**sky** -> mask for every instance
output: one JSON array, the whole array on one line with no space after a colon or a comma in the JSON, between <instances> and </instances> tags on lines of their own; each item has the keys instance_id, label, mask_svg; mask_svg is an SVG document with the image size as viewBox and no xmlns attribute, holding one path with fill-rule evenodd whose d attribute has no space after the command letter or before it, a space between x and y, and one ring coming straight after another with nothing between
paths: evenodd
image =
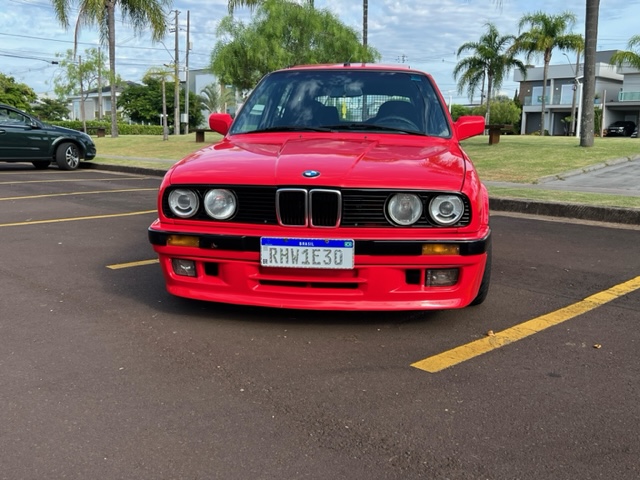
<instances>
[{"instance_id":1,"label":"sky","mask_svg":"<svg viewBox=\"0 0 640 480\"><path fill-rule=\"evenodd\" d=\"M462 43L477 41L484 31L487 22L493 22L502 35L518 33L518 22L522 15L540 10L548 14L558 14L568 10L578 17L572 32L584 34L585 1L540 0L536 1L503 0L501 5L491 0L369 0L368 27L368 44L379 51L382 57L380 63L391 64L402 63L432 74L444 96L456 103L468 103L467 93L459 94L452 72L459 59L455 54ZM60 72L60 67L50 63L73 46L74 24L67 30L56 20L50 0L0 0L0 72L28 85L40 94L53 91L53 81ZM216 27L227 12L227 0L173 0L173 10L179 10L179 62L184 66L186 43L187 10L190 17L189 31L192 48L189 54L189 69L209 67L211 50L217 42ZM173 63L175 35L168 32L162 43L152 43L149 31L137 35L118 15L116 22L116 71L124 80L139 81L150 67ZM640 0L615 1L601 0L598 39L598 50L626 49L630 37L640 34ZM362 35L362 0L315 0L315 7L329 10L343 22ZM100 45L98 31L86 26L80 33L79 52ZM575 63L575 53L554 52L551 64ZM236 11L235 16L247 23L251 20L251 10L243 8ZM518 84L508 81L503 84L502 93L512 97ZM78 11L74 9L71 16L73 22ZM540 57L534 64L543 65ZM175 13L169 13L172 23Z\"/></svg>"}]
</instances>

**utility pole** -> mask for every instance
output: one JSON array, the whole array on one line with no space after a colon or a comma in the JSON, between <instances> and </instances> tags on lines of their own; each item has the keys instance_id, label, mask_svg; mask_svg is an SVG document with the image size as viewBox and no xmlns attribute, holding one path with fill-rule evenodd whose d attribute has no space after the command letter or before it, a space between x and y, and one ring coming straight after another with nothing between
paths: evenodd
<instances>
[{"instance_id":1,"label":"utility pole","mask_svg":"<svg viewBox=\"0 0 640 480\"><path fill-rule=\"evenodd\" d=\"M576 100L579 81L578 79L578 75L580 63L580 59L581 53L578 49L577 54L575 69L574 74L574 80L572 100L571 115L571 122L570 135L575 137L576 133Z\"/></svg>"},{"instance_id":2,"label":"utility pole","mask_svg":"<svg viewBox=\"0 0 640 480\"><path fill-rule=\"evenodd\" d=\"M101 47L98 50L98 120L102 120L103 114L102 81L102 62Z\"/></svg>"},{"instance_id":3,"label":"utility pole","mask_svg":"<svg viewBox=\"0 0 640 480\"><path fill-rule=\"evenodd\" d=\"M83 74L82 57L79 55L78 68L80 84L80 100L81 116L83 128L83 132L86 133L86 129L85 106L85 96L84 89Z\"/></svg>"},{"instance_id":4,"label":"utility pole","mask_svg":"<svg viewBox=\"0 0 640 480\"><path fill-rule=\"evenodd\" d=\"M185 129L184 131L185 135L189 134L189 95L190 91L189 80L189 62L190 40L190 12L188 9L187 14L187 21L186 42L185 65Z\"/></svg>"},{"instance_id":5,"label":"utility pole","mask_svg":"<svg viewBox=\"0 0 640 480\"><path fill-rule=\"evenodd\" d=\"M174 100L175 105L174 110L174 135L180 135L180 89L179 66L179 26L178 21L179 11L175 9L175 60L174 79L175 83Z\"/></svg>"}]
</instances>

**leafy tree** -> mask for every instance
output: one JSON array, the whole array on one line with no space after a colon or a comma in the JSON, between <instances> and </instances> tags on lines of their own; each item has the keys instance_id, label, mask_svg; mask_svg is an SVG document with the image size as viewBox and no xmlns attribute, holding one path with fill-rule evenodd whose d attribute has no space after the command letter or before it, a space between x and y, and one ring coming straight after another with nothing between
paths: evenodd
<instances>
[{"instance_id":1,"label":"leafy tree","mask_svg":"<svg viewBox=\"0 0 640 480\"><path fill-rule=\"evenodd\" d=\"M269 72L289 65L342 62L369 62L381 58L376 50L361 45L355 31L341 23L338 18L327 10L314 9L310 4L299 5L285 0L264 0L257 8L251 24L245 25L230 16L224 17L218 29L218 36L225 39L217 43L212 53L211 69L224 84L231 84L242 91L253 88L260 78Z\"/></svg>"},{"instance_id":2,"label":"leafy tree","mask_svg":"<svg viewBox=\"0 0 640 480\"><path fill-rule=\"evenodd\" d=\"M519 123L521 116L521 109L517 104L517 103L505 96L499 96L490 102L491 115L492 119L492 123L496 124L511 125L515 125ZM473 115L484 115L488 105L481 105L473 109Z\"/></svg>"},{"instance_id":3,"label":"leafy tree","mask_svg":"<svg viewBox=\"0 0 640 480\"><path fill-rule=\"evenodd\" d=\"M40 119L44 121L55 121L66 120L70 114L66 103L58 99L43 98L41 102L33 108L33 113Z\"/></svg>"},{"instance_id":4,"label":"leafy tree","mask_svg":"<svg viewBox=\"0 0 640 480\"><path fill-rule=\"evenodd\" d=\"M138 33L150 30L153 42L161 40L166 33L168 28L166 13L172 7L172 0L51 0L53 5L56 17L66 29L69 25L69 17L72 5L78 5L79 13L76 25L76 47L80 26L95 25L99 26L102 43L108 44L111 97L111 137L118 137L117 121L116 74L115 60L116 56L115 23L115 17L116 5L121 10L123 19Z\"/></svg>"},{"instance_id":5,"label":"leafy tree","mask_svg":"<svg viewBox=\"0 0 640 480\"><path fill-rule=\"evenodd\" d=\"M453 121L456 121L460 116L471 115L471 108L463 106L464 105L453 104L451 107L451 114Z\"/></svg>"},{"instance_id":6,"label":"leafy tree","mask_svg":"<svg viewBox=\"0 0 640 480\"><path fill-rule=\"evenodd\" d=\"M162 116L163 110L172 111L175 105L173 94L165 99L165 108L163 108L163 92L162 83L165 79L165 91L173 91L175 85L173 81L166 81L167 77L173 79L173 74L169 72L154 72L147 73L142 81L144 85L131 84L124 89L120 97L120 104L131 120L137 123L143 123L158 124ZM200 98L194 93L190 91L189 102L189 126L194 128L203 122L203 116L200 110ZM172 115L168 120L168 125L175 127ZM183 108L184 99L181 95L180 101Z\"/></svg>"},{"instance_id":7,"label":"leafy tree","mask_svg":"<svg viewBox=\"0 0 640 480\"><path fill-rule=\"evenodd\" d=\"M7 104L26 111L31 111L31 103L35 101L37 97L36 93L26 84L17 83L14 78L0 73L0 102Z\"/></svg>"},{"instance_id":8,"label":"leafy tree","mask_svg":"<svg viewBox=\"0 0 640 480\"><path fill-rule=\"evenodd\" d=\"M101 89L104 79L110 77L109 73L105 66L105 58L100 49L92 48L84 51L84 55L76 57L74 51L70 49L66 51L65 56L57 55L62 74L58 76L54 79L54 91L60 99L65 98L71 95L80 95L82 104L81 113L81 120L85 126L85 116L84 103L88 96L90 91L98 89L101 97ZM98 117L102 117L102 100L100 97L99 104L100 109Z\"/></svg>"},{"instance_id":9,"label":"leafy tree","mask_svg":"<svg viewBox=\"0 0 640 480\"><path fill-rule=\"evenodd\" d=\"M520 19L519 26L521 33L517 39L515 49L526 54L526 58L528 62L534 57L542 55L544 62L541 106L543 128L544 127L547 100L546 96L549 66L553 49L568 50L579 50L584 43L582 36L568 32L574 26L576 15L568 11L558 15L549 15L543 12L537 12L532 14L526 14ZM545 129L541 128L541 136L545 134ZM523 31L527 26L529 30Z\"/></svg>"},{"instance_id":10,"label":"leafy tree","mask_svg":"<svg viewBox=\"0 0 640 480\"><path fill-rule=\"evenodd\" d=\"M505 78L513 68L518 68L526 77L526 67L521 61L515 58L512 47L516 39L513 35L500 35L496 27L490 23L486 23L487 32L481 36L478 42L468 42L460 46L457 53L458 57L467 53L472 53L457 63L453 71L454 78L458 80L458 92L462 93L467 86L471 96L486 77L487 85L487 96L486 123L494 120L490 118L492 91L500 88Z\"/></svg>"},{"instance_id":11,"label":"leafy tree","mask_svg":"<svg viewBox=\"0 0 640 480\"><path fill-rule=\"evenodd\" d=\"M265 3L267 0L228 0L228 6L229 14L233 14L235 9L241 7L248 7L252 9ZM313 8L314 6L314 0L302 0Z\"/></svg>"}]
</instances>

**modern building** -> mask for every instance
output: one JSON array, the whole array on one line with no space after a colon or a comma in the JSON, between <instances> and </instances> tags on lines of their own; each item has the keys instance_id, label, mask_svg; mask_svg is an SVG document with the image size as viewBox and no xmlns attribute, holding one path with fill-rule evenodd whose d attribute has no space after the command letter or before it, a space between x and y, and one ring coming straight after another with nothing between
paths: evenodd
<instances>
[{"instance_id":1,"label":"modern building","mask_svg":"<svg viewBox=\"0 0 640 480\"><path fill-rule=\"evenodd\" d=\"M110 86L105 86L100 89L94 89L85 93L84 106L85 120L89 121L98 119L101 111L103 118L110 118L111 114L111 101ZM70 114L69 118L72 120L82 120L82 115L81 111L82 107L82 103L80 95L69 96L69 106ZM119 97L123 90L123 86L116 86L116 97ZM125 82L128 84L136 84L133 82ZM117 111L121 112L120 107ZM99 109L102 104L102 110Z\"/></svg>"},{"instance_id":2,"label":"modern building","mask_svg":"<svg viewBox=\"0 0 640 480\"><path fill-rule=\"evenodd\" d=\"M640 71L627 68L619 68L610 64L609 60L615 51L603 51L596 54L596 93L593 104L602 111L602 128L617 120L631 120L637 124L640 117ZM569 56L565 55L566 62L562 64L550 65L548 72L544 126L550 135L568 135L573 131L579 136L583 87L583 63L572 61ZM521 128L521 134L529 134L541 130L543 116L541 110L543 75L543 67L529 67L525 78L519 71L515 72L514 81L519 82L519 96L523 109ZM573 109L575 124L572 130L570 120Z\"/></svg>"}]
</instances>

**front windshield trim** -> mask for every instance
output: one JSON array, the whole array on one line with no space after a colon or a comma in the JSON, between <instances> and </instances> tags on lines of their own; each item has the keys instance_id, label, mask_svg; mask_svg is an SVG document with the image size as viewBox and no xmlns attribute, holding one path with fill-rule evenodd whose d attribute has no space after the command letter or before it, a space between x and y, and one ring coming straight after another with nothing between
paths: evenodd
<instances>
[{"instance_id":1,"label":"front windshield trim","mask_svg":"<svg viewBox=\"0 0 640 480\"><path fill-rule=\"evenodd\" d=\"M294 69L275 72L264 77L242 107L231 127L229 134L260 133L283 131L317 131L322 132L363 130L449 138L453 133L440 97L428 76L419 72L373 69L346 70L328 69Z\"/></svg>"}]
</instances>

